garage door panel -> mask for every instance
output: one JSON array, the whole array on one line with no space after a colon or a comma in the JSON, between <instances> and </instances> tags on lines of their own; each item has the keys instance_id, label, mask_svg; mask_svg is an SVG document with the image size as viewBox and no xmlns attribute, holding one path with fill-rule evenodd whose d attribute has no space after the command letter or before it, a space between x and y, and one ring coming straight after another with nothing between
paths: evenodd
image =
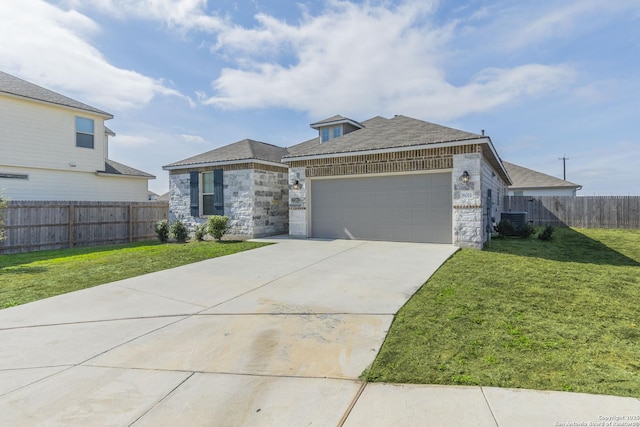
<instances>
[{"instance_id":1,"label":"garage door panel","mask_svg":"<svg viewBox=\"0 0 640 427\"><path fill-rule=\"evenodd\" d=\"M422 174L313 180L311 185L312 233L313 237L342 238L443 243L451 243L452 218L451 203L451 173L437 173L435 174Z\"/></svg>"}]
</instances>

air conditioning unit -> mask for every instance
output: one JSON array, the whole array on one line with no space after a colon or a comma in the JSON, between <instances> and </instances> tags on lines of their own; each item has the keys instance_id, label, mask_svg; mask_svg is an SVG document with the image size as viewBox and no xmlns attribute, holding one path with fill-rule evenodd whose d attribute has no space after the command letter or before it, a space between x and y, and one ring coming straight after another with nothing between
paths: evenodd
<instances>
[{"instance_id":1,"label":"air conditioning unit","mask_svg":"<svg viewBox=\"0 0 640 427\"><path fill-rule=\"evenodd\" d=\"M527 224L527 212L502 212L501 215L501 220L506 220L512 223L514 226L519 227L523 226Z\"/></svg>"}]
</instances>

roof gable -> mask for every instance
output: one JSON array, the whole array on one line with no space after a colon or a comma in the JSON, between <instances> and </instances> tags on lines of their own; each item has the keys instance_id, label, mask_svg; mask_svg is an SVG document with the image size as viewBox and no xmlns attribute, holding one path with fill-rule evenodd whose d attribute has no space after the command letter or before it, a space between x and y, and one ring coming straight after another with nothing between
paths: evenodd
<instances>
[{"instance_id":1,"label":"roof gable","mask_svg":"<svg viewBox=\"0 0 640 427\"><path fill-rule=\"evenodd\" d=\"M581 188L581 185L570 182L530 169L504 161L502 162L512 180L513 184L509 188L513 189L518 188L574 188L576 189Z\"/></svg>"},{"instance_id":2,"label":"roof gable","mask_svg":"<svg viewBox=\"0 0 640 427\"><path fill-rule=\"evenodd\" d=\"M289 153L285 158L304 156L335 154L360 151L397 148L434 144L483 138L482 135L467 132L399 115L391 119L387 119L379 116L360 122L364 127L334 139L321 143L315 138L289 148Z\"/></svg>"},{"instance_id":3,"label":"roof gable","mask_svg":"<svg viewBox=\"0 0 640 427\"><path fill-rule=\"evenodd\" d=\"M16 77L1 71L0 72L0 93L4 93L23 98L86 111L110 118L114 116L104 111L78 101Z\"/></svg>"},{"instance_id":4,"label":"roof gable","mask_svg":"<svg viewBox=\"0 0 640 427\"><path fill-rule=\"evenodd\" d=\"M242 161L259 160L277 163L281 163L282 158L287 154L287 149L262 142L249 139L245 139L201 154L163 166L169 168L207 163Z\"/></svg>"}]
</instances>

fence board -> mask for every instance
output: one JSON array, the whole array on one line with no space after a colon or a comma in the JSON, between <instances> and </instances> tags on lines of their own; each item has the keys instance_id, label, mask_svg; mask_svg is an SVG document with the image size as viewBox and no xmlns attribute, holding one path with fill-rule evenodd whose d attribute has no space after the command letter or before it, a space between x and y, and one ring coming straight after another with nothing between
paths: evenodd
<instances>
[{"instance_id":1,"label":"fence board","mask_svg":"<svg viewBox=\"0 0 640 427\"><path fill-rule=\"evenodd\" d=\"M9 201L5 213L5 240L0 242L0 253L13 253L39 250L133 242L155 239L154 225L157 221L168 218L168 204L160 202L95 202Z\"/></svg>"},{"instance_id":2,"label":"fence board","mask_svg":"<svg viewBox=\"0 0 640 427\"><path fill-rule=\"evenodd\" d=\"M582 197L560 196L505 196L504 206L506 212L528 212L527 218L535 226L543 225L564 226L584 228L607 228L640 229L640 196L588 196Z\"/></svg>"}]
</instances>

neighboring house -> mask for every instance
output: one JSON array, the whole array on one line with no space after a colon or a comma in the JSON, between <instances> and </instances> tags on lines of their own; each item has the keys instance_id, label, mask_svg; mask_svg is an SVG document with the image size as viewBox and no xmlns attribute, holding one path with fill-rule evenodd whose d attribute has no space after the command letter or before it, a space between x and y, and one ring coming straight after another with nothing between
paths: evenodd
<instances>
[{"instance_id":1,"label":"neighboring house","mask_svg":"<svg viewBox=\"0 0 640 427\"><path fill-rule=\"evenodd\" d=\"M206 222L210 215L224 215L230 218L230 235L237 238L249 238L288 233L288 168L280 161L287 152L284 148L257 141L247 139L186 159L162 167L170 172L170 221L180 220L191 226Z\"/></svg>"},{"instance_id":2,"label":"neighboring house","mask_svg":"<svg viewBox=\"0 0 640 427\"><path fill-rule=\"evenodd\" d=\"M512 185L508 187L508 195L513 196L576 196L576 191L580 190L583 186L554 177L540 172L507 162L503 162L512 181Z\"/></svg>"},{"instance_id":3,"label":"neighboring house","mask_svg":"<svg viewBox=\"0 0 640 427\"><path fill-rule=\"evenodd\" d=\"M450 128L402 116L389 119L376 117L359 123L339 115L310 125L319 132L317 137L287 149L246 140L163 167L170 172L170 214L172 219L182 219L192 223L205 221L208 215L220 213L231 216L235 234L254 236L286 232L295 237L363 239L454 244L463 247L481 248L491 232L492 223L502 211L501 199L511 181L489 137ZM270 224L277 219L277 225L269 229L258 223L268 216ZM270 211L257 210L268 206Z\"/></svg>"},{"instance_id":4,"label":"neighboring house","mask_svg":"<svg viewBox=\"0 0 640 427\"><path fill-rule=\"evenodd\" d=\"M148 180L156 177L108 159L108 138L115 135L104 123L114 117L108 113L0 71L0 189L7 198L15 200L121 201L147 201Z\"/></svg>"}]
</instances>

